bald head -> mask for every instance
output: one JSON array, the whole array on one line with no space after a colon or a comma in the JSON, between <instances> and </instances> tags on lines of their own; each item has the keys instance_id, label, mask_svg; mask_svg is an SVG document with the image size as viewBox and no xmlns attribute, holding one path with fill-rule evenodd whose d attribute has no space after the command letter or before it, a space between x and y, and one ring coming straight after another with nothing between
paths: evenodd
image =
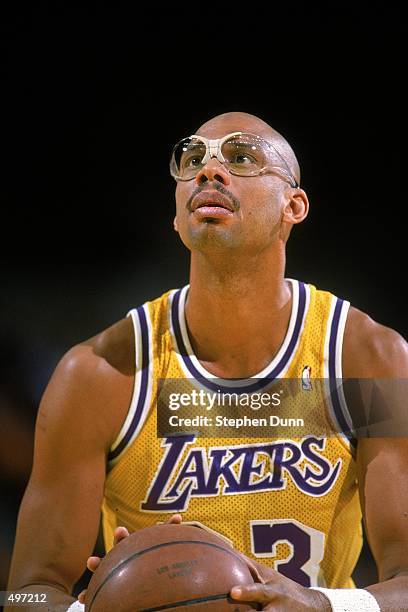
<instances>
[{"instance_id":1,"label":"bald head","mask_svg":"<svg viewBox=\"0 0 408 612\"><path fill-rule=\"evenodd\" d=\"M290 145L282 135L261 119L253 115L242 112L229 112L214 117L202 125L196 133L209 138L218 138L225 134L238 131L252 133L262 137L273 145L283 157L287 163L298 184L300 184L300 168L294 152Z\"/></svg>"}]
</instances>

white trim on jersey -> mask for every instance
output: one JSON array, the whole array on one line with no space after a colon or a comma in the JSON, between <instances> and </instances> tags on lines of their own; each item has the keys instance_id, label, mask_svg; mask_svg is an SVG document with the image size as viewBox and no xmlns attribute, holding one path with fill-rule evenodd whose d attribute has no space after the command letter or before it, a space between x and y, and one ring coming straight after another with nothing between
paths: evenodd
<instances>
[{"instance_id":1,"label":"white trim on jersey","mask_svg":"<svg viewBox=\"0 0 408 612\"><path fill-rule=\"evenodd\" d=\"M325 332L324 353L323 358L324 378L329 380L329 347L334 311L337 300L336 296L331 296L331 300L329 313Z\"/></svg>"},{"instance_id":2,"label":"white trim on jersey","mask_svg":"<svg viewBox=\"0 0 408 612\"><path fill-rule=\"evenodd\" d=\"M345 443L349 450L353 451L352 445L348 437L344 434L335 409L332 398L333 382L330 384L330 365L334 359L334 369L335 379L339 381L335 383L341 411L343 417L349 429L352 430L352 423L345 399L341 382L342 378L342 354L345 325L350 304L348 301L339 300L334 294L331 298L330 309L326 329L324 347L324 376L328 409L330 418L338 434ZM333 320L337 304L342 302L336 334L332 335ZM334 356L330 345L334 343Z\"/></svg>"},{"instance_id":3,"label":"white trim on jersey","mask_svg":"<svg viewBox=\"0 0 408 612\"><path fill-rule=\"evenodd\" d=\"M339 322L336 345L335 366L335 373L336 379L342 380L343 376L342 363L342 353L345 327L350 305L349 301L343 301ZM353 424L344 393L343 384L338 388L339 398L343 413L350 430L353 430Z\"/></svg>"},{"instance_id":4,"label":"white trim on jersey","mask_svg":"<svg viewBox=\"0 0 408 612\"><path fill-rule=\"evenodd\" d=\"M113 467L132 443L139 433L145 422L148 415L151 404L153 380L153 354L152 327L148 305L145 303L142 308L146 320L147 336L142 333L140 317L137 309L132 309L127 316L130 315L133 323L135 346L135 376L132 396L128 412L126 418L118 435L111 447L110 453L115 453L115 451L129 433L130 428L134 427L134 431L121 449L119 454L109 461L109 468ZM148 364L143 364L143 340L148 344ZM143 376L147 376L146 387L144 392L142 382ZM143 373L145 367L148 372ZM144 393L144 398L141 397L141 393ZM137 417L137 423L134 421Z\"/></svg>"}]
</instances>

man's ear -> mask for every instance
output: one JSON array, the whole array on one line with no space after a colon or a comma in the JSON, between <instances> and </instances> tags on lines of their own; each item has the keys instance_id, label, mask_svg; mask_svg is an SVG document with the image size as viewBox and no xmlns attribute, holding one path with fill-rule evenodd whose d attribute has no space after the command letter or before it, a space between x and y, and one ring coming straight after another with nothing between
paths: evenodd
<instances>
[{"instance_id":1,"label":"man's ear","mask_svg":"<svg viewBox=\"0 0 408 612\"><path fill-rule=\"evenodd\" d=\"M307 217L309 209L309 202L305 191L299 188L290 188L291 192L283 210L283 221L293 224L297 224L302 222Z\"/></svg>"},{"instance_id":2,"label":"man's ear","mask_svg":"<svg viewBox=\"0 0 408 612\"><path fill-rule=\"evenodd\" d=\"M300 223L307 217L309 210L309 203L308 198L304 190L299 188L290 188L285 196L286 202L283 209L282 216L282 220L281 237L286 241L288 238L293 225Z\"/></svg>"},{"instance_id":3,"label":"man's ear","mask_svg":"<svg viewBox=\"0 0 408 612\"><path fill-rule=\"evenodd\" d=\"M175 216L173 222L173 226L175 231L178 232L177 216Z\"/></svg>"}]
</instances>

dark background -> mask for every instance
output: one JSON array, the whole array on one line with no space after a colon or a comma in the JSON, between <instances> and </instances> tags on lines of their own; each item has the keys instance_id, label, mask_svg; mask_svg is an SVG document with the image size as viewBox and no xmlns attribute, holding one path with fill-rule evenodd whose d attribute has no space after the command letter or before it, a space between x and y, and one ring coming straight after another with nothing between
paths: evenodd
<instances>
[{"instance_id":1,"label":"dark background","mask_svg":"<svg viewBox=\"0 0 408 612\"><path fill-rule=\"evenodd\" d=\"M380 322L407 334L404 295L406 259L406 101L403 93L406 76L406 33L400 10L388 3L360 3L357 9L334 3L324 15L314 7L291 5L287 10L270 5L268 13L249 5L222 17L216 5L162 8L153 5L142 15L134 4L50 3L33 2L29 8L19 5L1 14L2 67L0 299L0 471L1 485L0 588L4 588L14 535L16 514L30 469L35 414L44 387L59 358L73 344L94 334L123 316L131 307L188 281L188 256L172 229L175 184L167 172L172 145L211 116L234 109L257 114L285 135L297 153L302 170L302 184L309 196L312 210L307 221L293 232L288 248L288 274L339 294ZM360 585L376 578L366 554L356 577Z\"/></svg>"}]
</instances>

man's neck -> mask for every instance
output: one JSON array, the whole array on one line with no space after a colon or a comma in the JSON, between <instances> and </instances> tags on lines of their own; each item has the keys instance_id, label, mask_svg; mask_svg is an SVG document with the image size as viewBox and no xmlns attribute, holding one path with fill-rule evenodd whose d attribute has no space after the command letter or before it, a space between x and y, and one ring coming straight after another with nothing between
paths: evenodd
<instances>
[{"instance_id":1,"label":"man's neck","mask_svg":"<svg viewBox=\"0 0 408 612\"><path fill-rule=\"evenodd\" d=\"M290 318L292 301L290 286L284 279L285 258L283 251L279 257L274 257L272 262L265 256L239 262L236 258L228 264L218 265L200 255L192 257L190 280L190 288L186 305L186 320L190 338L194 352L204 367L216 376L228 378L243 377L254 375L268 365L279 349L284 339Z\"/></svg>"}]
</instances>

